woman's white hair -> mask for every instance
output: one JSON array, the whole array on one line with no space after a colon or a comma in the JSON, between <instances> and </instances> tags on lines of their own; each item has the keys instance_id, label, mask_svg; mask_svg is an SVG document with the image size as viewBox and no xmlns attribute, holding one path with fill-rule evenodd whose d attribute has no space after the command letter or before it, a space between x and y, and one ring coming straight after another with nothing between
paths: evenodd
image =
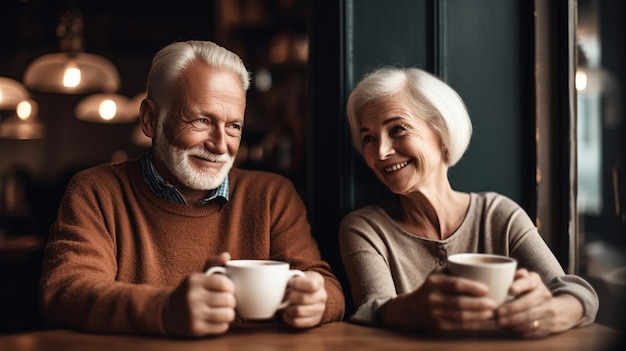
<instances>
[{"instance_id":1,"label":"woman's white hair","mask_svg":"<svg viewBox=\"0 0 626 351\"><path fill-rule=\"evenodd\" d=\"M241 81L244 91L247 91L250 85L250 73L239 56L232 52L210 41L186 41L172 43L160 50L153 58L147 81L147 98L160 107L159 120L161 125L171 106L173 94L177 89L176 81L189 64L196 61L200 61L213 68L224 69L236 74Z\"/></svg>"},{"instance_id":2,"label":"woman's white hair","mask_svg":"<svg viewBox=\"0 0 626 351\"><path fill-rule=\"evenodd\" d=\"M355 148L362 154L363 148L360 133L360 115L365 106L370 102L395 96L402 96L411 106L417 117L429 123L440 138L446 162L450 168L457 163L465 152L470 142L472 131L472 125L464 102L454 89L437 77L421 69L411 68L384 67L367 74L352 91L347 102L347 116Z\"/></svg>"}]
</instances>

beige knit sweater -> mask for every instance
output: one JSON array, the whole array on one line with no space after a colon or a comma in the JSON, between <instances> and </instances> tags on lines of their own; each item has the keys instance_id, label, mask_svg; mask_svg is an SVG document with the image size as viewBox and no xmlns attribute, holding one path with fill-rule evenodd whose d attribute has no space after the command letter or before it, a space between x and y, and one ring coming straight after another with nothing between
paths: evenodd
<instances>
[{"instance_id":1,"label":"beige knit sweater","mask_svg":"<svg viewBox=\"0 0 626 351\"><path fill-rule=\"evenodd\" d=\"M470 204L466 217L455 233L443 240L430 240L405 231L394 219L396 203L390 203L384 207L377 205L367 206L349 213L341 222L339 237L342 260L349 280L356 310L350 321L379 326L378 313L379 308L397 295L415 290L422 285L425 279L434 269L445 267L448 256L455 253L472 252L499 254L516 258L519 266L537 272L554 295L571 294L583 304L584 314L578 325L586 325L594 322L599 306L598 297L593 287L579 276L564 273L563 269L524 210L509 198L493 192L470 193Z\"/></svg>"}]
</instances>

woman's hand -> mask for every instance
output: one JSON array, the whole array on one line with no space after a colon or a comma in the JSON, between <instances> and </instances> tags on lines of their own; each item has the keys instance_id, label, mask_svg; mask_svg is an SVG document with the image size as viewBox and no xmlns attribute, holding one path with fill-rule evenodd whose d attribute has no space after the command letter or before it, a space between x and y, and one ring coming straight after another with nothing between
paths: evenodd
<instances>
[{"instance_id":1,"label":"woman's hand","mask_svg":"<svg viewBox=\"0 0 626 351\"><path fill-rule=\"evenodd\" d=\"M494 317L495 302L486 297L488 288L483 284L466 279L447 275L440 271L434 271L426 279L422 286L410 293L400 295L386 304L382 309L381 316L384 324L401 328L417 328L430 331L453 330L476 330L484 326L484 322Z\"/></svg>"},{"instance_id":2,"label":"woman's hand","mask_svg":"<svg viewBox=\"0 0 626 351\"><path fill-rule=\"evenodd\" d=\"M524 269L518 269L514 280L508 292L517 298L504 304L496 310L497 324L501 327L521 337L528 338L535 338L542 337L567 330L575 326L582 316L583 312L583 305L571 295L563 294L554 297L542 281L539 275Z\"/></svg>"}]
</instances>

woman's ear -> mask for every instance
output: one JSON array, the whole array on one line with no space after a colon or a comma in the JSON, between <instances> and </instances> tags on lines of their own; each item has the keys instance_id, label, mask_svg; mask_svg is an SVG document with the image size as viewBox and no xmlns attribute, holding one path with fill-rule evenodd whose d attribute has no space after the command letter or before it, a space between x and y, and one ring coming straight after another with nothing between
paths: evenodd
<instances>
[{"instance_id":1,"label":"woman's ear","mask_svg":"<svg viewBox=\"0 0 626 351\"><path fill-rule=\"evenodd\" d=\"M141 102L140 109L140 122L141 128L143 132L146 136L150 138L154 138L156 129L156 123L158 123L154 104L150 99L146 98Z\"/></svg>"}]
</instances>

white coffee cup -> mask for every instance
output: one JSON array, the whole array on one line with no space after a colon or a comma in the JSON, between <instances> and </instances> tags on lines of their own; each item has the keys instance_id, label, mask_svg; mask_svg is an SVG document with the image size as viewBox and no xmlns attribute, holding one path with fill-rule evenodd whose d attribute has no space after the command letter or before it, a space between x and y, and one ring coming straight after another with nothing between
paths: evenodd
<instances>
[{"instance_id":1,"label":"white coffee cup","mask_svg":"<svg viewBox=\"0 0 626 351\"><path fill-rule=\"evenodd\" d=\"M226 263L225 267L217 266L209 268L205 274L221 273L226 275L233 281L235 286L236 310L239 316L248 319L271 319L277 311L288 306L288 301L283 301L288 281L295 276L305 276L301 270L290 270L287 262L268 260L231 260Z\"/></svg>"},{"instance_id":2,"label":"white coffee cup","mask_svg":"<svg viewBox=\"0 0 626 351\"><path fill-rule=\"evenodd\" d=\"M484 284L489 288L488 297L494 301L498 307L507 300L510 286L513 281L517 265L517 261L510 257L491 254L469 253L452 254L448 258L447 269L451 275L465 278L480 282Z\"/></svg>"}]
</instances>

